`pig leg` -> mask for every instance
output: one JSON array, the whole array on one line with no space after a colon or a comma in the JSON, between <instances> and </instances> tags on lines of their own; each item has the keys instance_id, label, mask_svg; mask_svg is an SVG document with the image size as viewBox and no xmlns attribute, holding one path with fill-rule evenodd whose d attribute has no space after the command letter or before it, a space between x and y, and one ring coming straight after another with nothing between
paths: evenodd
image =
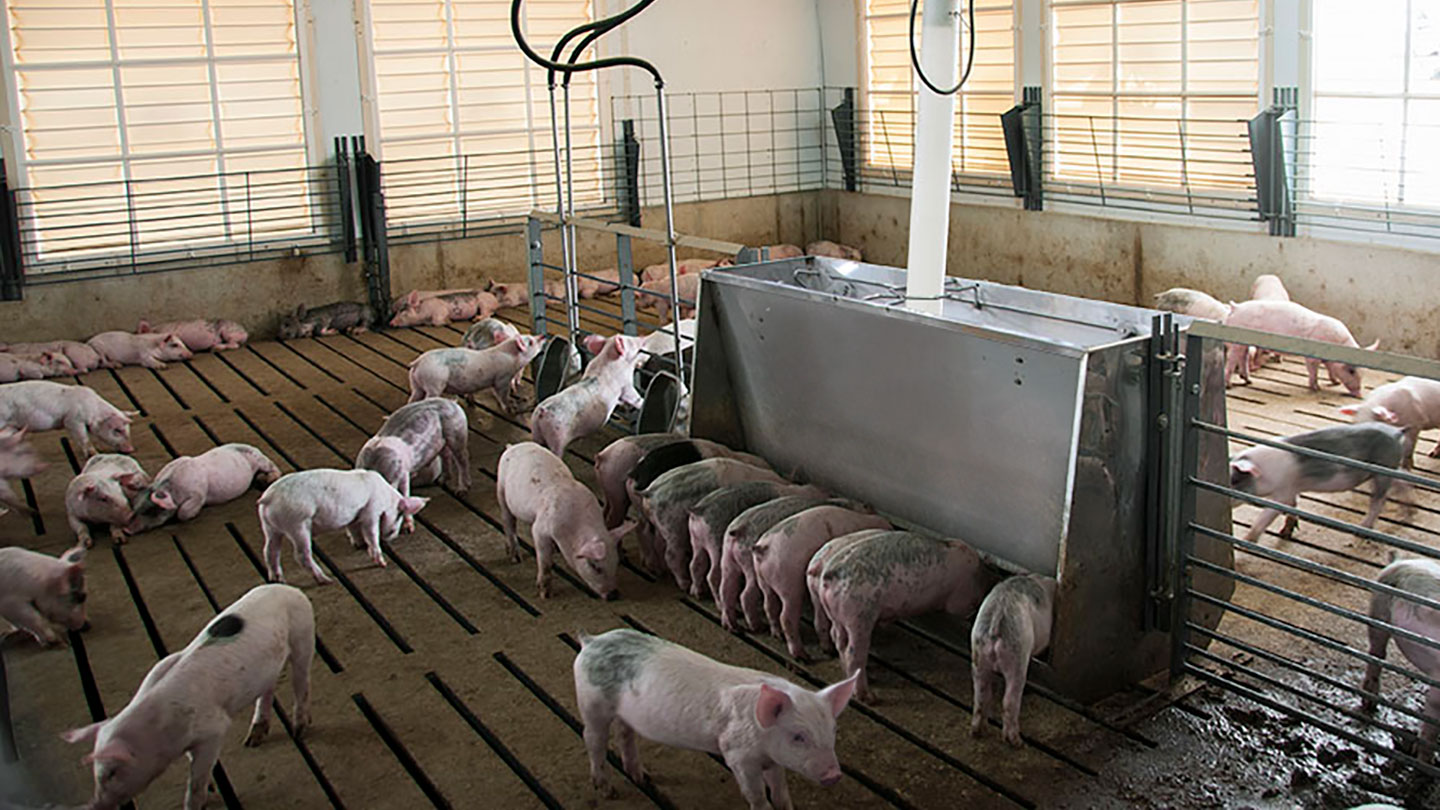
<instances>
[{"instance_id":1,"label":"pig leg","mask_svg":"<svg viewBox=\"0 0 1440 810\"><path fill-rule=\"evenodd\" d=\"M1438 440L1428 455L1433 458L1440 458L1440 442ZM1417 435L1418 438L1418 432Z\"/></svg>"},{"instance_id":2,"label":"pig leg","mask_svg":"<svg viewBox=\"0 0 1440 810\"><path fill-rule=\"evenodd\" d=\"M243 743L245 747L256 747L260 745L268 734L275 690L275 685L273 682L256 701L251 724L246 738Z\"/></svg>"},{"instance_id":3,"label":"pig leg","mask_svg":"<svg viewBox=\"0 0 1440 810\"><path fill-rule=\"evenodd\" d=\"M736 619L742 583L738 565L734 561L734 552L732 548L727 548L722 551L722 575L721 580L720 603L722 618L722 625L731 632L735 632L737 628Z\"/></svg>"},{"instance_id":4,"label":"pig leg","mask_svg":"<svg viewBox=\"0 0 1440 810\"><path fill-rule=\"evenodd\" d=\"M520 557L516 529L516 520L514 516L509 510L502 492L499 502L502 526L504 530L506 539L506 549L511 563L519 563Z\"/></svg>"},{"instance_id":5,"label":"pig leg","mask_svg":"<svg viewBox=\"0 0 1440 810\"><path fill-rule=\"evenodd\" d=\"M603 704L597 697L585 696L589 699L582 698L580 709L584 727L583 736L589 759L592 784L601 794L613 798L617 792L609 782L606 766L606 757L611 723L615 718L613 707Z\"/></svg>"},{"instance_id":6,"label":"pig leg","mask_svg":"<svg viewBox=\"0 0 1440 810\"><path fill-rule=\"evenodd\" d=\"M721 557L723 550L721 542L717 540L707 547L710 559L710 567L706 577L706 582L709 588L712 601L719 602L723 573L723 568L721 562Z\"/></svg>"},{"instance_id":7,"label":"pig leg","mask_svg":"<svg viewBox=\"0 0 1440 810\"><path fill-rule=\"evenodd\" d=\"M95 449L90 441L88 433L88 427L84 420L73 414L64 420L64 427L71 439L84 456L88 457L96 454Z\"/></svg>"},{"instance_id":8,"label":"pig leg","mask_svg":"<svg viewBox=\"0 0 1440 810\"><path fill-rule=\"evenodd\" d=\"M1272 508L1264 508L1255 519L1245 538L1248 542L1255 542L1260 539L1268 528L1281 513L1277 510Z\"/></svg>"},{"instance_id":9,"label":"pig leg","mask_svg":"<svg viewBox=\"0 0 1440 810\"><path fill-rule=\"evenodd\" d=\"M38 611L32 602L26 602L16 605L14 614L7 617L16 627L27 632L42 646L50 646L61 642L61 638L57 635L49 621L42 615Z\"/></svg>"},{"instance_id":10,"label":"pig leg","mask_svg":"<svg viewBox=\"0 0 1440 810\"><path fill-rule=\"evenodd\" d=\"M388 566L381 549L379 533L379 516L371 514L363 514L357 522L359 526L359 531L370 558L376 565L383 568ZM404 476L405 480L408 486L408 476Z\"/></svg>"},{"instance_id":11,"label":"pig leg","mask_svg":"<svg viewBox=\"0 0 1440 810\"><path fill-rule=\"evenodd\" d=\"M468 450L468 442L464 428L460 428L452 441L447 439L446 450L450 458L449 462L453 465L454 476L451 482L452 488L459 493L465 493L471 485L470 462Z\"/></svg>"},{"instance_id":12,"label":"pig leg","mask_svg":"<svg viewBox=\"0 0 1440 810\"><path fill-rule=\"evenodd\" d=\"M272 528L264 518L263 506L261 516L262 531L265 539L263 548L263 552L266 562L266 578L269 583L285 583L281 561L281 546L284 540L284 534Z\"/></svg>"},{"instance_id":13,"label":"pig leg","mask_svg":"<svg viewBox=\"0 0 1440 810\"><path fill-rule=\"evenodd\" d=\"M783 767L773 765L762 771L764 781L768 789L771 803L776 810L792 810L793 804L788 792L788 785Z\"/></svg>"},{"instance_id":14,"label":"pig leg","mask_svg":"<svg viewBox=\"0 0 1440 810\"><path fill-rule=\"evenodd\" d=\"M188 751L191 761L190 773L185 796L184 805L185 810L201 810L208 800L211 784L211 774L219 755L223 742L223 730L200 738ZM224 724L228 726L228 719Z\"/></svg>"},{"instance_id":15,"label":"pig leg","mask_svg":"<svg viewBox=\"0 0 1440 810\"><path fill-rule=\"evenodd\" d=\"M844 630L847 637L843 645L837 641L837 646L841 651L842 670L848 675L859 673L857 693L864 702L871 704L876 702L875 697L869 688L866 667L871 634L875 623L875 617L868 615L861 615L852 619ZM846 623L837 621L835 627L841 627Z\"/></svg>"},{"instance_id":16,"label":"pig leg","mask_svg":"<svg viewBox=\"0 0 1440 810\"><path fill-rule=\"evenodd\" d=\"M1373 660L1367 663L1361 686L1363 694L1361 707L1363 711L1372 712L1375 708L1379 691L1381 670L1380 665ZM1367 626L1369 641L1369 655L1375 659L1384 660L1386 656L1391 633L1383 629L1373 626ZM1375 594L1376 601L1370 612L1371 617L1389 624L1390 614L1388 606L1390 597L1382 594Z\"/></svg>"},{"instance_id":17,"label":"pig leg","mask_svg":"<svg viewBox=\"0 0 1440 810\"><path fill-rule=\"evenodd\" d=\"M120 525L111 524L110 531L111 540L114 545L123 545L127 542L128 538L124 531L124 527Z\"/></svg>"},{"instance_id":18,"label":"pig leg","mask_svg":"<svg viewBox=\"0 0 1440 810\"><path fill-rule=\"evenodd\" d=\"M536 555L537 565L537 589L541 598L548 598L551 594L551 571L553 564L553 555L555 548L555 541L545 532L535 532L532 525L532 539Z\"/></svg>"},{"instance_id":19,"label":"pig leg","mask_svg":"<svg viewBox=\"0 0 1440 810\"><path fill-rule=\"evenodd\" d=\"M648 775L645 771L639 759L638 738L632 727L625 723L623 719L616 718L620 736L622 763L628 777L637 785L644 785L648 780Z\"/></svg>"},{"instance_id":20,"label":"pig leg","mask_svg":"<svg viewBox=\"0 0 1440 810\"><path fill-rule=\"evenodd\" d=\"M653 527L648 520L642 520L637 523L636 530L636 538L645 567L653 575L661 576L667 572L663 557L663 552L658 548L658 544ZM622 511L621 520L617 522L616 526L623 522L624 515Z\"/></svg>"},{"instance_id":21,"label":"pig leg","mask_svg":"<svg viewBox=\"0 0 1440 810\"><path fill-rule=\"evenodd\" d=\"M837 649L833 642L831 630L832 624L818 592L818 581L812 582L807 576L807 584L813 609L813 623L822 651L831 655L835 654Z\"/></svg>"},{"instance_id":22,"label":"pig leg","mask_svg":"<svg viewBox=\"0 0 1440 810\"><path fill-rule=\"evenodd\" d=\"M79 543L88 548L93 547L93 540L86 522L72 516L66 516L70 527L75 534Z\"/></svg>"},{"instance_id":23,"label":"pig leg","mask_svg":"<svg viewBox=\"0 0 1440 810\"><path fill-rule=\"evenodd\" d=\"M3 503L6 507L13 508L25 514L32 514L34 513L27 503L18 497L13 488L9 480L0 480L0 503Z\"/></svg>"},{"instance_id":24,"label":"pig leg","mask_svg":"<svg viewBox=\"0 0 1440 810\"><path fill-rule=\"evenodd\" d=\"M178 505L176 514L176 518L180 521L188 521L197 516L205 504L205 497L196 496L181 501Z\"/></svg>"},{"instance_id":25,"label":"pig leg","mask_svg":"<svg viewBox=\"0 0 1440 810\"><path fill-rule=\"evenodd\" d=\"M1003 699L1003 725L1002 736L1007 743L1016 748L1023 746L1020 730L1020 711L1027 674L1028 656L1022 659L1018 651L1007 650L1003 653L1004 659L1001 664L1004 668L1005 688Z\"/></svg>"},{"instance_id":26,"label":"pig leg","mask_svg":"<svg viewBox=\"0 0 1440 810\"><path fill-rule=\"evenodd\" d=\"M1372 481L1372 490L1369 507L1366 515L1360 525L1365 528L1373 528L1383 508L1394 480L1387 476L1376 476Z\"/></svg>"},{"instance_id":27,"label":"pig leg","mask_svg":"<svg viewBox=\"0 0 1440 810\"><path fill-rule=\"evenodd\" d=\"M972 684L973 688L972 705L972 715L970 729L971 736L976 737L981 736L984 730L988 702L992 691L995 673L987 665L980 663L978 652L972 649Z\"/></svg>"},{"instance_id":28,"label":"pig leg","mask_svg":"<svg viewBox=\"0 0 1440 810\"><path fill-rule=\"evenodd\" d=\"M333 580L323 572L313 557L311 527L308 523L289 535L292 545L293 553L298 563L311 572L317 584L330 584ZM277 563L278 561L278 547L277 549Z\"/></svg>"},{"instance_id":29,"label":"pig leg","mask_svg":"<svg viewBox=\"0 0 1440 810\"><path fill-rule=\"evenodd\" d=\"M778 595L768 585L757 568L755 576L763 598L764 611L770 627L771 635L777 639L782 637L781 630L781 621L782 605Z\"/></svg>"},{"instance_id":30,"label":"pig leg","mask_svg":"<svg viewBox=\"0 0 1440 810\"><path fill-rule=\"evenodd\" d=\"M749 804L750 810L770 810L771 805L765 796L765 780L761 768L747 758L748 751L740 748L722 752L727 767L732 771L742 794Z\"/></svg>"},{"instance_id":31,"label":"pig leg","mask_svg":"<svg viewBox=\"0 0 1440 810\"><path fill-rule=\"evenodd\" d=\"M749 628L752 632L759 632L763 629L762 625L763 615L763 600L753 566L753 556L747 551L737 550L734 555L739 561L739 567L745 582L740 598L740 602Z\"/></svg>"},{"instance_id":32,"label":"pig leg","mask_svg":"<svg viewBox=\"0 0 1440 810\"><path fill-rule=\"evenodd\" d=\"M689 591L691 585L688 562L685 558L685 551L689 544L685 539L669 537L670 533L663 530L658 532L665 549L665 561L679 588L683 591Z\"/></svg>"},{"instance_id":33,"label":"pig leg","mask_svg":"<svg viewBox=\"0 0 1440 810\"><path fill-rule=\"evenodd\" d=\"M310 670L315 648L313 616L298 626L292 625L290 629L289 646L290 673L294 701L292 713L293 717L293 735L297 740L310 725Z\"/></svg>"},{"instance_id":34,"label":"pig leg","mask_svg":"<svg viewBox=\"0 0 1440 810\"><path fill-rule=\"evenodd\" d=\"M701 598L703 589L701 584L706 582L709 573L710 563L709 551L702 536L692 530L690 535L692 555L689 566L690 582L690 596L697 599Z\"/></svg>"},{"instance_id":35,"label":"pig leg","mask_svg":"<svg viewBox=\"0 0 1440 810\"><path fill-rule=\"evenodd\" d=\"M790 654L798 661L806 661L810 660L803 644L800 630L802 601L797 594L794 598L786 599L777 594L774 598L782 604L779 619L776 623L783 633Z\"/></svg>"},{"instance_id":36,"label":"pig leg","mask_svg":"<svg viewBox=\"0 0 1440 810\"><path fill-rule=\"evenodd\" d=\"M1318 378L1318 370L1321 362L1312 358L1306 358L1306 364L1308 376L1308 386L1311 391L1319 391Z\"/></svg>"}]
</instances>

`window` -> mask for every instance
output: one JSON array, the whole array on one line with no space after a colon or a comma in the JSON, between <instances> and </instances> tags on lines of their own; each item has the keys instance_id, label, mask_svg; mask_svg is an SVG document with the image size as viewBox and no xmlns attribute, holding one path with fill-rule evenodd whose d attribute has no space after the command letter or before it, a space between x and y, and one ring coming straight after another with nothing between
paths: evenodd
<instances>
[{"instance_id":1,"label":"window","mask_svg":"<svg viewBox=\"0 0 1440 810\"><path fill-rule=\"evenodd\" d=\"M33 261L66 261L110 253L174 249L212 242L251 241L310 229L310 211L305 179L305 139L293 0L12 0L6 4L14 74L12 103L20 115L25 183L32 188L23 207Z\"/></svg>"},{"instance_id":2,"label":"window","mask_svg":"<svg viewBox=\"0 0 1440 810\"><path fill-rule=\"evenodd\" d=\"M1242 191L1248 184L1252 169L1244 138L1244 120L1256 115L1260 85L1258 0L1051 0L1050 162L1048 170L1055 180L1129 186Z\"/></svg>"},{"instance_id":3,"label":"window","mask_svg":"<svg viewBox=\"0 0 1440 810\"><path fill-rule=\"evenodd\" d=\"M509 25L510 0L370 0L374 75L381 154L386 163L386 199L389 222L401 226L522 214L538 206L553 207L553 163L545 71L530 63L514 44ZM574 181L577 200L599 200L603 195L600 172L598 103L593 72L576 74L571 86L571 131L575 148ZM589 0L530 0L524 5L526 34L536 49L546 52L569 29L592 18Z\"/></svg>"},{"instance_id":4,"label":"window","mask_svg":"<svg viewBox=\"0 0 1440 810\"><path fill-rule=\"evenodd\" d=\"M1434 145L1440 142L1440 0L1396 0L1366 5L1360 14L1354 5L1340 0L1315 0L1313 22L1313 104L1308 138L1301 134L1300 189L1311 199L1391 206L1440 207L1440 158Z\"/></svg>"},{"instance_id":5,"label":"window","mask_svg":"<svg viewBox=\"0 0 1440 810\"><path fill-rule=\"evenodd\" d=\"M976 48L972 72L957 100L953 172L962 175L1008 176L1009 168L999 116L1015 104L1014 4L976 0ZM909 0L866 0L863 12L866 50L866 87L864 109L865 159L872 169L909 169L913 164L913 136L917 80L913 79L909 49ZM917 19L917 48L922 31Z\"/></svg>"}]
</instances>

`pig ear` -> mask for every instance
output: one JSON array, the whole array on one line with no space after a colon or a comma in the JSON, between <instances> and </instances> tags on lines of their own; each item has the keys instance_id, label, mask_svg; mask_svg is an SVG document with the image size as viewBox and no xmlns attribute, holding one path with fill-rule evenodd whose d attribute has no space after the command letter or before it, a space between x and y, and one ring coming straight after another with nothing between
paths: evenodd
<instances>
[{"instance_id":1,"label":"pig ear","mask_svg":"<svg viewBox=\"0 0 1440 810\"><path fill-rule=\"evenodd\" d=\"M78 565L82 563L87 553L88 549L82 544L66 551L60 558L63 562L74 565Z\"/></svg>"},{"instance_id":2,"label":"pig ear","mask_svg":"<svg viewBox=\"0 0 1440 810\"><path fill-rule=\"evenodd\" d=\"M139 334L144 334L152 331L152 327L148 320L142 320L138 323L136 332Z\"/></svg>"},{"instance_id":3,"label":"pig ear","mask_svg":"<svg viewBox=\"0 0 1440 810\"><path fill-rule=\"evenodd\" d=\"M632 519L626 521L614 529L610 530L609 535L612 540L617 543L626 535L631 531L635 529L638 522Z\"/></svg>"},{"instance_id":4,"label":"pig ear","mask_svg":"<svg viewBox=\"0 0 1440 810\"><path fill-rule=\"evenodd\" d=\"M420 299L418 290L412 290L406 297L405 299L407 307L413 308L417 306Z\"/></svg>"},{"instance_id":5,"label":"pig ear","mask_svg":"<svg viewBox=\"0 0 1440 810\"><path fill-rule=\"evenodd\" d=\"M1380 344L1379 338L1364 348L1368 351L1374 351L1378 349Z\"/></svg>"},{"instance_id":6,"label":"pig ear","mask_svg":"<svg viewBox=\"0 0 1440 810\"><path fill-rule=\"evenodd\" d=\"M124 422L129 423L133 418L141 415L140 411L136 410L120 411Z\"/></svg>"},{"instance_id":7,"label":"pig ear","mask_svg":"<svg viewBox=\"0 0 1440 810\"><path fill-rule=\"evenodd\" d=\"M575 554L577 559L588 559L598 561L605 558L607 551L607 546L603 540L595 539L585 543L578 548Z\"/></svg>"},{"instance_id":8,"label":"pig ear","mask_svg":"<svg viewBox=\"0 0 1440 810\"><path fill-rule=\"evenodd\" d=\"M61 586L59 591L63 594L83 590L84 584L84 567L82 562L73 562L66 567L65 572L60 581Z\"/></svg>"},{"instance_id":9,"label":"pig ear","mask_svg":"<svg viewBox=\"0 0 1440 810\"><path fill-rule=\"evenodd\" d=\"M604 336L596 334L587 335L583 340L582 344L587 351L593 355L598 355L603 348L606 340Z\"/></svg>"},{"instance_id":10,"label":"pig ear","mask_svg":"<svg viewBox=\"0 0 1440 810\"><path fill-rule=\"evenodd\" d=\"M1240 458L1232 461L1231 464L1232 469L1245 474L1256 475L1258 471L1254 462L1246 458Z\"/></svg>"},{"instance_id":11,"label":"pig ear","mask_svg":"<svg viewBox=\"0 0 1440 810\"><path fill-rule=\"evenodd\" d=\"M152 503L164 510L175 510L175 506L172 498L168 492L152 492L150 494L150 499Z\"/></svg>"},{"instance_id":12,"label":"pig ear","mask_svg":"<svg viewBox=\"0 0 1440 810\"><path fill-rule=\"evenodd\" d=\"M859 670L845 680L832 685L819 692L819 696L829 703L833 716L838 717L848 704L855 690L858 680Z\"/></svg>"},{"instance_id":13,"label":"pig ear","mask_svg":"<svg viewBox=\"0 0 1440 810\"><path fill-rule=\"evenodd\" d=\"M59 736L63 741L73 744L92 744L99 731L109 720L103 720L89 725L61 732Z\"/></svg>"},{"instance_id":14,"label":"pig ear","mask_svg":"<svg viewBox=\"0 0 1440 810\"><path fill-rule=\"evenodd\" d=\"M792 706L791 700L787 694L766 684L762 684L756 707L756 718L761 728L770 728L777 722L782 714Z\"/></svg>"},{"instance_id":15,"label":"pig ear","mask_svg":"<svg viewBox=\"0 0 1440 810\"><path fill-rule=\"evenodd\" d=\"M429 498L415 497L403 497L400 501L399 507L402 513L409 515L413 515L419 512L428 502Z\"/></svg>"},{"instance_id":16,"label":"pig ear","mask_svg":"<svg viewBox=\"0 0 1440 810\"><path fill-rule=\"evenodd\" d=\"M1376 418L1384 422L1394 425L1399 423L1400 419L1399 415L1387 407L1381 406L1373 406L1372 412Z\"/></svg>"},{"instance_id":17,"label":"pig ear","mask_svg":"<svg viewBox=\"0 0 1440 810\"><path fill-rule=\"evenodd\" d=\"M1343 415L1352 417L1358 413L1359 406L1353 405L1346 405L1338 408L1338 412Z\"/></svg>"}]
</instances>

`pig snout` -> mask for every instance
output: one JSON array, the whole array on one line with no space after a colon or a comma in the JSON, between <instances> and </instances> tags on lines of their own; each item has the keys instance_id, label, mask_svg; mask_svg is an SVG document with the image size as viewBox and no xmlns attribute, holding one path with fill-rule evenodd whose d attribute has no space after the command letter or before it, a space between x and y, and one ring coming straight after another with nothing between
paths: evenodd
<instances>
[{"instance_id":1,"label":"pig snout","mask_svg":"<svg viewBox=\"0 0 1440 810\"><path fill-rule=\"evenodd\" d=\"M822 786L829 787L834 785L839 782L843 775L838 763L827 770L819 777L818 781Z\"/></svg>"}]
</instances>

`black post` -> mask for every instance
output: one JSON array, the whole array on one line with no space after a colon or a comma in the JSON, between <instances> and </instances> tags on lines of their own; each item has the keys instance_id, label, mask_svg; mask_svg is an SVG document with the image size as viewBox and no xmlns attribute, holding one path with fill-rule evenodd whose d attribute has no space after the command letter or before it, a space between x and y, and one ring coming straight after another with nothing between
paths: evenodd
<instances>
[{"instance_id":1,"label":"black post","mask_svg":"<svg viewBox=\"0 0 1440 810\"><path fill-rule=\"evenodd\" d=\"M356 231L355 230L351 163L347 140L343 136L334 138L338 200L339 204L337 208L345 260L347 264L355 262L357 258Z\"/></svg>"},{"instance_id":2,"label":"black post","mask_svg":"<svg viewBox=\"0 0 1440 810\"><path fill-rule=\"evenodd\" d=\"M1001 115L1002 130L1004 135L1011 174L1012 188L1015 196L1024 198L1025 210L1043 210L1043 151L1042 96L1040 87L1026 86L1024 90L1023 102Z\"/></svg>"},{"instance_id":3,"label":"black post","mask_svg":"<svg viewBox=\"0 0 1440 810\"><path fill-rule=\"evenodd\" d=\"M1276 236L1295 236L1296 228L1292 186L1294 164L1293 160L1296 120L1295 95L1292 88L1276 88L1276 104L1262 111L1247 123L1252 161L1255 177L1259 219L1269 222L1269 233Z\"/></svg>"},{"instance_id":4,"label":"black post","mask_svg":"<svg viewBox=\"0 0 1440 810\"><path fill-rule=\"evenodd\" d=\"M640 172L640 144L635 134L634 119L621 120L622 134L620 149L621 170L619 174L622 184L619 195L620 207L627 223L636 227L641 226L641 213L639 176Z\"/></svg>"},{"instance_id":5,"label":"black post","mask_svg":"<svg viewBox=\"0 0 1440 810\"><path fill-rule=\"evenodd\" d=\"M858 191L857 138L855 94L854 88L845 88L843 101L831 110L832 123L835 129L844 178L845 191Z\"/></svg>"},{"instance_id":6,"label":"black post","mask_svg":"<svg viewBox=\"0 0 1440 810\"><path fill-rule=\"evenodd\" d=\"M390 314L391 288L388 261L388 251L381 165L365 150L363 136L352 136L352 150L355 166L356 199L359 206L361 230L361 249L367 288L371 305L375 312L377 327L389 322Z\"/></svg>"},{"instance_id":7,"label":"black post","mask_svg":"<svg viewBox=\"0 0 1440 810\"><path fill-rule=\"evenodd\" d=\"M24 271L23 266L23 248L20 229L17 197L9 182L7 168L0 158L0 300L23 300Z\"/></svg>"}]
</instances>

